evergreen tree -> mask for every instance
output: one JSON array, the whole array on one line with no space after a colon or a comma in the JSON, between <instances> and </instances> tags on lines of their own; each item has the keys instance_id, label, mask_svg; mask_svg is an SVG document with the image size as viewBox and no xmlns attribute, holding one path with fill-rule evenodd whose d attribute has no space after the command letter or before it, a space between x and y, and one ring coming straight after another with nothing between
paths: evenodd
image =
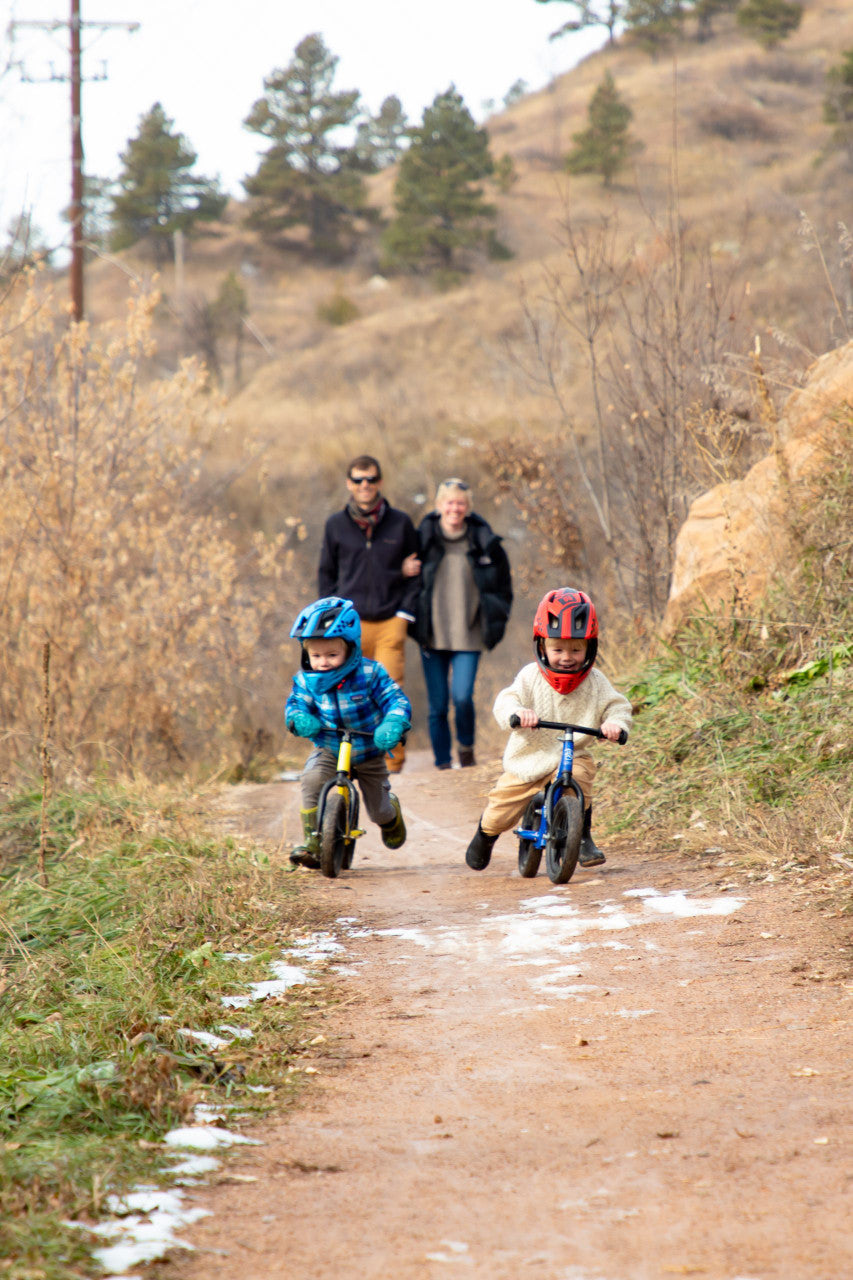
<instances>
[{"instance_id":1,"label":"evergreen tree","mask_svg":"<svg viewBox=\"0 0 853 1280\"><path fill-rule=\"evenodd\" d=\"M495 217L496 209L485 201L480 181L494 172L486 129L479 128L453 85L424 110L422 124L411 132L411 144L401 160L394 193L395 215L386 232L385 243L390 262L428 271L437 267L449 271L459 250L489 242L488 222Z\"/></svg>"},{"instance_id":2,"label":"evergreen tree","mask_svg":"<svg viewBox=\"0 0 853 1280\"><path fill-rule=\"evenodd\" d=\"M680 0L627 0L624 13L625 27L635 41L643 45L650 53L656 53L661 46L667 44L681 33L684 19L684 3Z\"/></svg>"},{"instance_id":3,"label":"evergreen tree","mask_svg":"<svg viewBox=\"0 0 853 1280\"><path fill-rule=\"evenodd\" d=\"M605 187L609 186L615 173L623 166L629 155L637 151L642 145L629 136L629 125L634 113L620 96L611 75L608 70L591 99L587 109L589 123L586 129L573 135L574 146L566 159L566 168L572 174L601 173Z\"/></svg>"},{"instance_id":4,"label":"evergreen tree","mask_svg":"<svg viewBox=\"0 0 853 1280\"><path fill-rule=\"evenodd\" d=\"M561 3L568 3L577 13L576 17L568 21L550 35L552 40L564 35L594 26L604 26L608 32L608 43L613 44L615 40L615 28L625 9L624 0L557 0ZM550 3L554 0L537 0L538 3Z\"/></svg>"},{"instance_id":5,"label":"evergreen tree","mask_svg":"<svg viewBox=\"0 0 853 1280\"><path fill-rule=\"evenodd\" d=\"M737 21L747 34L768 50L774 48L796 30L801 22L803 6L795 0L747 0L738 10L736 15Z\"/></svg>"},{"instance_id":6,"label":"evergreen tree","mask_svg":"<svg viewBox=\"0 0 853 1280\"><path fill-rule=\"evenodd\" d=\"M374 173L395 163L402 152L408 133L408 120L399 98L393 95L385 98L377 115L358 124L354 149L357 168L368 173Z\"/></svg>"},{"instance_id":7,"label":"evergreen tree","mask_svg":"<svg viewBox=\"0 0 853 1280\"><path fill-rule=\"evenodd\" d=\"M740 0L695 0L692 6L692 11L697 21L696 38L701 42L711 39L714 34L713 28L714 20L723 14L733 12L737 9Z\"/></svg>"},{"instance_id":8,"label":"evergreen tree","mask_svg":"<svg viewBox=\"0 0 853 1280\"><path fill-rule=\"evenodd\" d=\"M166 262L173 252L173 233L179 230L189 232L198 221L210 221L220 217L227 203L227 196L220 189L217 181L190 174L198 156L182 135L172 132L173 122L166 115L160 103L155 103L147 114L141 116L139 131L121 155L123 168L118 179L110 213L111 246L119 251L145 240L151 247L158 263Z\"/></svg>"},{"instance_id":9,"label":"evergreen tree","mask_svg":"<svg viewBox=\"0 0 853 1280\"><path fill-rule=\"evenodd\" d=\"M243 180L243 185L253 204L246 222L265 234L275 236L294 226L307 226L311 247L322 256L337 257L343 251L345 235L351 231L354 217L364 206L364 187L353 148L341 140L342 130L359 116L359 91L332 91L338 59L329 52L320 34L305 37L295 48L293 59L286 68L275 70L264 81L264 96L256 101L244 123L246 128L272 140L255 174Z\"/></svg>"},{"instance_id":10,"label":"evergreen tree","mask_svg":"<svg viewBox=\"0 0 853 1280\"><path fill-rule=\"evenodd\" d=\"M844 150L847 154L848 163L853 167L853 48L844 51L842 62L831 68L827 73L827 91L823 104L823 118L826 123L834 126L826 150Z\"/></svg>"}]
</instances>

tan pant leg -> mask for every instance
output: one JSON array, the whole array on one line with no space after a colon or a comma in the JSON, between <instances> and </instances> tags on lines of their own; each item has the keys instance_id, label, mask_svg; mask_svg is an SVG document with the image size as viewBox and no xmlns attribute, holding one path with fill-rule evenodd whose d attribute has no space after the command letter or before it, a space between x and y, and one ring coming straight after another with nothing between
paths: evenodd
<instances>
[{"instance_id":1,"label":"tan pant leg","mask_svg":"<svg viewBox=\"0 0 853 1280\"><path fill-rule=\"evenodd\" d=\"M393 617L382 621L362 621L362 651L365 656L379 662L395 682L402 687L404 679L405 657L405 643L407 632L407 624L405 618ZM400 742L386 756L389 772L400 772L405 758L405 746Z\"/></svg>"},{"instance_id":2,"label":"tan pant leg","mask_svg":"<svg viewBox=\"0 0 853 1280\"><path fill-rule=\"evenodd\" d=\"M488 794L485 808L480 820L480 826L485 833L492 835L511 829L522 817L529 801L536 793L544 788L553 775L549 774L530 782L523 781L512 773L504 772ZM573 776L581 788L584 798L584 808L588 808L591 802L593 782L597 766L595 760L590 756L583 755L575 757L573 765Z\"/></svg>"},{"instance_id":3,"label":"tan pant leg","mask_svg":"<svg viewBox=\"0 0 853 1280\"><path fill-rule=\"evenodd\" d=\"M500 777L488 794L485 808L480 820L481 829L487 834L495 835L512 828L522 816L530 799L547 784L551 775L547 774L542 778L529 782L520 779L512 773L504 772Z\"/></svg>"}]
</instances>

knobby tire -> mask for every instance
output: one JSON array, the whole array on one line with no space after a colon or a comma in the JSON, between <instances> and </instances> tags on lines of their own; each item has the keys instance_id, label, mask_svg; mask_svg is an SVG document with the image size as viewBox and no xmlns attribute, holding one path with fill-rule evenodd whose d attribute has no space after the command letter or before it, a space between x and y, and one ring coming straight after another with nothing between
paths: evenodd
<instances>
[{"instance_id":1,"label":"knobby tire","mask_svg":"<svg viewBox=\"0 0 853 1280\"><path fill-rule=\"evenodd\" d=\"M558 800L553 808L550 834L546 849L546 867L550 880L556 884L564 884L569 881L577 865L583 825L583 801L573 790L567 790Z\"/></svg>"},{"instance_id":2,"label":"knobby tire","mask_svg":"<svg viewBox=\"0 0 853 1280\"><path fill-rule=\"evenodd\" d=\"M320 840L320 868L323 875L329 878L337 877L344 865L346 855L347 805L345 798L336 790L330 790L325 801Z\"/></svg>"},{"instance_id":3,"label":"knobby tire","mask_svg":"<svg viewBox=\"0 0 853 1280\"><path fill-rule=\"evenodd\" d=\"M518 865L520 875L524 878L531 878L535 877L539 869L543 849L537 847L534 841L521 838L519 842L518 853ZM538 829L544 796L544 792L540 791L530 800L524 814L521 825L524 829L531 830Z\"/></svg>"}]
</instances>

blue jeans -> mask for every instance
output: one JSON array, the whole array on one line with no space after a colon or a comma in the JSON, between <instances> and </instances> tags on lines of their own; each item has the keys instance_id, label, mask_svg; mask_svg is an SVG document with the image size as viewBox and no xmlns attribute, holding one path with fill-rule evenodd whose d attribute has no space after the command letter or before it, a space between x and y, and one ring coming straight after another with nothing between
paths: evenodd
<instances>
[{"instance_id":1,"label":"blue jeans","mask_svg":"<svg viewBox=\"0 0 853 1280\"><path fill-rule=\"evenodd\" d=\"M473 692L480 655L479 651L452 651L421 648L421 656L429 707L429 732L436 765L441 766L451 763L451 735L448 717L450 699L454 706L456 736L460 747L473 748L475 732L475 713Z\"/></svg>"}]
</instances>

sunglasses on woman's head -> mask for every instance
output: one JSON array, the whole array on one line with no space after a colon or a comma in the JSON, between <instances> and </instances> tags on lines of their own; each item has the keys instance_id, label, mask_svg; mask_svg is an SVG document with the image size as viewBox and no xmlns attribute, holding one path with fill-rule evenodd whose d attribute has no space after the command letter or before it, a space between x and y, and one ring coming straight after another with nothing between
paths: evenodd
<instances>
[{"instance_id":1,"label":"sunglasses on woman's head","mask_svg":"<svg viewBox=\"0 0 853 1280\"><path fill-rule=\"evenodd\" d=\"M453 487L463 491L467 491L470 489L470 485L466 482L458 478L449 478L442 482L443 486Z\"/></svg>"}]
</instances>

